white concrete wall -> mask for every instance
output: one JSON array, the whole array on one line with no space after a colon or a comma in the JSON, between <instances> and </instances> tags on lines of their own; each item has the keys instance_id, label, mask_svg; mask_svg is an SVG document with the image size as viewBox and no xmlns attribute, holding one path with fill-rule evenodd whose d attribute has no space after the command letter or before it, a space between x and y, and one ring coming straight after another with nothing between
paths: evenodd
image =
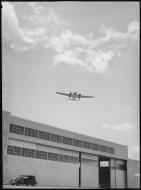
<instances>
[{"instance_id":1,"label":"white concrete wall","mask_svg":"<svg viewBox=\"0 0 141 190\"><path fill-rule=\"evenodd\" d=\"M139 188L140 186L140 162L136 160L132 160L130 158L127 162L127 175L128 179L127 177L128 188Z\"/></svg>"},{"instance_id":2,"label":"white concrete wall","mask_svg":"<svg viewBox=\"0 0 141 190\"><path fill-rule=\"evenodd\" d=\"M8 173L7 180L12 179L10 178L16 177L20 175L35 175L38 185L47 186L55 186L74 187L78 187L79 183L79 163L70 163L55 161L46 160L34 158L25 157L23 156L7 155L8 161L7 160L8 166L7 164ZM46 146L43 146L38 144L30 143L12 139L9 139L8 144L10 145L23 147L28 148L35 149L43 151L56 153L73 156L77 156L78 158L78 153L73 151Z\"/></svg>"},{"instance_id":3,"label":"white concrete wall","mask_svg":"<svg viewBox=\"0 0 141 190\"><path fill-rule=\"evenodd\" d=\"M60 162L56 161L45 160L25 157L12 155L8 155L8 175L7 180L9 180L14 177L16 177L20 175L35 175L38 183L38 185L47 186L55 186L74 187L78 187L79 181L79 172L78 174L79 168L79 164L67 163Z\"/></svg>"},{"instance_id":4,"label":"white concrete wall","mask_svg":"<svg viewBox=\"0 0 141 190\"><path fill-rule=\"evenodd\" d=\"M78 187L79 178L77 177L79 176L78 173L79 166L78 164L66 163L56 161L52 161L48 160L49 161L44 160L36 159L36 177L37 181L40 185L47 186L55 186L74 187Z\"/></svg>"},{"instance_id":5,"label":"white concrete wall","mask_svg":"<svg viewBox=\"0 0 141 190\"><path fill-rule=\"evenodd\" d=\"M8 175L7 180L12 179L10 178L16 177L20 175L35 175L35 160L32 158L25 157L12 155L7 155L8 159L8 166L7 164L8 170Z\"/></svg>"}]
</instances>

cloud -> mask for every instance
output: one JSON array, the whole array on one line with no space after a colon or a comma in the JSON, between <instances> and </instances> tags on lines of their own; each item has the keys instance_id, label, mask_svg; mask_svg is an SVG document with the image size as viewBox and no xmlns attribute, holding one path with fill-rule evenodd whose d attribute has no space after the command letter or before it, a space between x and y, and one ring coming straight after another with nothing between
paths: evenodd
<instances>
[{"instance_id":1,"label":"cloud","mask_svg":"<svg viewBox=\"0 0 141 190\"><path fill-rule=\"evenodd\" d=\"M111 28L104 28L99 32L103 34L101 37L101 35L96 38L92 33L88 35L83 36L76 33L72 33L69 29L63 31L60 36L53 36L50 41L50 45L56 52L56 54L53 59L56 66L61 63L65 63L71 65L79 65L86 68L86 69L90 71L94 71L98 73L104 73L108 70L109 66L109 65L113 59L113 58L117 57L121 55L120 50L127 45L130 39L134 40L137 38L138 34L139 26L138 22L134 21L129 24L127 28L127 32L118 32ZM81 49L81 55L80 52L76 51L76 49ZM71 53L72 51L71 56L70 55L70 51Z\"/></svg>"},{"instance_id":2,"label":"cloud","mask_svg":"<svg viewBox=\"0 0 141 190\"><path fill-rule=\"evenodd\" d=\"M128 33L133 39L137 39L139 35L140 25L139 27L139 22L135 21L131 22L128 26Z\"/></svg>"},{"instance_id":3,"label":"cloud","mask_svg":"<svg viewBox=\"0 0 141 190\"><path fill-rule=\"evenodd\" d=\"M79 64L81 66L86 68L87 70L92 71L94 70L99 73L103 73L107 70L109 66L109 62L115 55L114 51L112 50L103 50L99 48L91 48L91 47L94 42L94 41L90 39L85 36L79 35L68 30L66 30L58 37L56 36L51 38L51 47L55 50L57 54L54 56L53 60L55 61L54 65L58 65L60 63L65 63L71 65L75 65Z\"/></svg>"},{"instance_id":4,"label":"cloud","mask_svg":"<svg viewBox=\"0 0 141 190\"><path fill-rule=\"evenodd\" d=\"M115 54L112 50L104 51L100 49L98 50L93 50L91 49L86 52L88 52L86 60L92 65L95 70L95 72L101 73L105 73L107 70L109 66L109 61L112 60Z\"/></svg>"},{"instance_id":5,"label":"cloud","mask_svg":"<svg viewBox=\"0 0 141 190\"><path fill-rule=\"evenodd\" d=\"M67 49L73 49L75 47L82 46L80 47L87 46L91 43L84 37L84 36L76 34L77 33L73 33L69 30L68 29L64 30L59 36L52 36L51 40L50 41L51 45L57 52L61 52Z\"/></svg>"},{"instance_id":6,"label":"cloud","mask_svg":"<svg viewBox=\"0 0 141 190\"><path fill-rule=\"evenodd\" d=\"M14 4L7 2L2 2L3 9L2 10L2 38L4 43L8 42L10 45L10 47L17 51L25 51L29 49L33 49L40 45L45 47L46 44L49 43L49 38L51 39L52 34L53 35L58 35L58 30L60 35L61 31L62 30L63 30L65 26L65 22L62 21L59 16L54 11L50 9L45 13L44 9L39 3L35 2L29 2L32 12L31 10L31 15L26 16L25 14L23 18L27 20L29 23L28 22L28 27L21 27L15 11ZM24 6L24 3L19 5ZM30 22L32 23L30 27L29 26Z\"/></svg>"},{"instance_id":7,"label":"cloud","mask_svg":"<svg viewBox=\"0 0 141 190\"><path fill-rule=\"evenodd\" d=\"M86 70L93 71L93 68L89 66L88 65L85 61L83 61L80 57L81 50L78 48L77 50L77 48L74 50L68 50L61 53L56 54L53 58L54 65L53 63L53 65L54 67L61 63L69 64L69 65L73 66L78 65L85 68Z\"/></svg>"},{"instance_id":8,"label":"cloud","mask_svg":"<svg viewBox=\"0 0 141 190\"><path fill-rule=\"evenodd\" d=\"M28 25L25 27L21 27L17 16L14 7L14 3L7 2L3 2L2 17L2 38L4 42L9 42L11 48L17 51L26 51L29 49L40 48L41 46L47 49L49 48L54 51L53 62L53 66L57 66L62 63L67 64L73 66L78 65L92 72L93 71L103 74L109 69L110 64L114 64L114 59L123 53L121 53L122 48L127 46L130 41L134 42L138 38L139 34L139 23L136 21L131 22L127 27L126 32L117 31L112 28L102 27L99 32L98 36L95 36L93 32L85 35L81 35L75 32L72 32L67 24L61 17L61 16L49 8L44 6L45 4L37 2L29 2L25 4L31 9L30 14L27 15L23 13L23 19L27 21ZM21 6L25 6L22 2Z\"/></svg>"},{"instance_id":9,"label":"cloud","mask_svg":"<svg viewBox=\"0 0 141 190\"><path fill-rule=\"evenodd\" d=\"M104 37L101 37L98 41L97 43L108 42L112 40L121 40L119 41L124 40L137 39L137 38L139 34L139 22L135 21L134 21L130 23L129 24L127 28L127 32L123 32L117 31L116 30L112 28L102 27L100 33L104 34Z\"/></svg>"},{"instance_id":10,"label":"cloud","mask_svg":"<svg viewBox=\"0 0 141 190\"><path fill-rule=\"evenodd\" d=\"M109 129L117 131L126 131L134 129L135 127L132 123L128 122L123 122L125 123L122 123L115 125L103 124L102 128L107 129Z\"/></svg>"},{"instance_id":11,"label":"cloud","mask_svg":"<svg viewBox=\"0 0 141 190\"><path fill-rule=\"evenodd\" d=\"M29 37L25 35L23 30L22 29L19 25L19 23L17 17L15 13L14 8L11 3L6 2L2 2L3 7L2 12L2 37L3 41L7 41L10 42L10 46L13 47L21 48L22 49L26 49L26 45L29 44L34 44L34 41Z\"/></svg>"}]
</instances>

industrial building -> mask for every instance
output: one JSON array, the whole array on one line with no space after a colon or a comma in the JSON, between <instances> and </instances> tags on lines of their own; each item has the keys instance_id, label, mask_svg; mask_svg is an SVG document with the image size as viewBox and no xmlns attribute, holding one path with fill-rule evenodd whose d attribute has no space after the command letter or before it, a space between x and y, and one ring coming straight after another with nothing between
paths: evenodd
<instances>
[{"instance_id":1,"label":"industrial building","mask_svg":"<svg viewBox=\"0 0 141 190\"><path fill-rule=\"evenodd\" d=\"M21 175L35 175L39 186L67 187L101 188L99 187L108 188L139 188L139 163L140 162L128 159L128 150L127 146L80 134L54 127L13 116L9 112L3 111L3 125L2 129L3 153L3 185L12 178Z\"/></svg>"}]
</instances>

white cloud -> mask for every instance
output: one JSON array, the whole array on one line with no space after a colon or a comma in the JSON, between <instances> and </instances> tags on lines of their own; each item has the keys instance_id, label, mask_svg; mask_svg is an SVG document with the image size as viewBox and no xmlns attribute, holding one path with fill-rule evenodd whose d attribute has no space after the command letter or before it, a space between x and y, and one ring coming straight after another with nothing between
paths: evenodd
<instances>
[{"instance_id":1,"label":"white cloud","mask_svg":"<svg viewBox=\"0 0 141 190\"><path fill-rule=\"evenodd\" d=\"M45 47L45 45L49 40L49 36L51 40L51 35L57 35L59 30L59 35L61 32L62 29L63 31L65 24L65 22L60 19L59 15L57 15L54 11L50 9L45 13L43 8L39 3L35 2L29 2L30 7L31 6L32 10L32 14L28 16L24 15L24 19L28 19L27 20L32 22L32 27L22 27L19 25L19 21L16 14L13 4L8 2L3 2L2 5L3 5L2 14L2 35L3 41L8 42L6 41L10 42L10 47L18 51L22 51L35 48L39 43Z\"/></svg>"},{"instance_id":2,"label":"white cloud","mask_svg":"<svg viewBox=\"0 0 141 190\"><path fill-rule=\"evenodd\" d=\"M78 56L80 56L79 53L80 50L78 49L79 50L74 51L76 50L68 50L61 53L56 54L53 59L54 63L53 66L57 66L58 64L63 63L68 64L72 66L78 65L85 68L87 70L92 71L93 69L92 67L88 66L89 65Z\"/></svg>"},{"instance_id":3,"label":"white cloud","mask_svg":"<svg viewBox=\"0 0 141 190\"><path fill-rule=\"evenodd\" d=\"M135 21L134 21L130 23L129 24L127 28L127 32L121 32L117 31L112 28L102 27L100 32L105 35L104 36L104 37L99 38L97 44L99 44L103 42L108 42L112 40L128 40L137 39L137 38L139 34L139 22Z\"/></svg>"},{"instance_id":4,"label":"white cloud","mask_svg":"<svg viewBox=\"0 0 141 190\"><path fill-rule=\"evenodd\" d=\"M137 39L139 35L140 25L139 27L139 22L135 21L131 22L128 26L128 33L132 38Z\"/></svg>"},{"instance_id":5,"label":"white cloud","mask_svg":"<svg viewBox=\"0 0 141 190\"><path fill-rule=\"evenodd\" d=\"M75 33L73 33L69 30L65 30L60 34L62 35L56 36L52 36L51 41L50 40L51 45L57 52L61 52L67 49L72 49L77 46L82 46L80 47L87 46L88 46L90 42L83 36L79 35Z\"/></svg>"},{"instance_id":6,"label":"white cloud","mask_svg":"<svg viewBox=\"0 0 141 190\"><path fill-rule=\"evenodd\" d=\"M128 122L123 122L125 123L122 123L115 125L103 124L102 128L107 129L111 129L117 131L126 131L134 129L135 127L132 123Z\"/></svg>"},{"instance_id":7,"label":"white cloud","mask_svg":"<svg viewBox=\"0 0 141 190\"><path fill-rule=\"evenodd\" d=\"M113 59L114 55L114 52L112 50L104 51L100 49L98 50L93 50L91 49L87 51L88 55L86 59L89 63L90 61L91 66L92 65L96 72L101 73L105 73L107 70L109 66L109 61Z\"/></svg>"},{"instance_id":8,"label":"white cloud","mask_svg":"<svg viewBox=\"0 0 141 190\"><path fill-rule=\"evenodd\" d=\"M73 33L69 30L68 29L63 31L60 36L53 36L50 41L50 45L56 52L56 54L53 60L55 61L55 65L57 65L62 62L70 65L74 65L79 63L81 66L91 71L95 70L95 72L100 73L104 73L108 70L110 62L114 59L113 58L120 56L121 54L119 50L126 46L127 44L127 40L125 44L125 40L130 39L135 39L135 34L137 38L137 31L139 30L138 23L139 22L133 22L128 25L128 27L127 32L123 33L124 32L118 32L111 28L103 28L102 31L104 35L96 38L93 34L84 36ZM71 54L71 58L66 60L63 59L69 56L65 56L69 54L70 54L70 50L74 54ZM78 52L75 50L78 48L82 49L83 55ZM113 40L117 40L114 43ZM103 48L101 45L104 44ZM77 61L76 59L77 56Z\"/></svg>"},{"instance_id":9,"label":"white cloud","mask_svg":"<svg viewBox=\"0 0 141 190\"><path fill-rule=\"evenodd\" d=\"M27 50L31 48L33 49L37 47L44 46L45 48L49 48L53 49L55 54L53 58L53 65L56 66L61 63L65 63L69 65L79 65L88 70L103 74L109 69L109 65L113 63L112 61L121 54L120 50L127 45L127 42L131 39L132 41L136 40L139 34L139 23L136 21L130 23L127 28L126 32L117 31L112 28L103 27L100 31L97 37L92 33L85 35L80 35L76 33L71 31L64 20L55 12L51 9L45 8L38 2L29 2L27 5L31 8L31 12L28 16L24 15L24 17L29 23L32 22L32 27L21 27L14 8L12 3L7 2L3 2L2 17L2 37L4 41L9 41L12 48L16 50L21 51Z\"/></svg>"},{"instance_id":10,"label":"white cloud","mask_svg":"<svg viewBox=\"0 0 141 190\"><path fill-rule=\"evenodd\" d=\"M9 2L2 2L3 9L2 10L2 35L3 41L9 41L11 43L11 47L24 48L22 49L26 48L26 44L34 44L34 41L29 37L25 35L23 30L22 29L19 25L19 23L17 17L15 13L14 8Z\"/></svg>"}]
</instances>

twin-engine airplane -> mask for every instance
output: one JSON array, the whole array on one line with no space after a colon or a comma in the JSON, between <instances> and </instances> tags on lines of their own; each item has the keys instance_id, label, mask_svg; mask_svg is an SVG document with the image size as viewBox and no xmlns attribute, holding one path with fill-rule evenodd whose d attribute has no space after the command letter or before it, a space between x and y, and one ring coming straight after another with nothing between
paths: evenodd
<instances>
[{"instance_id":1,"label":"twin-engine airplane","mask_svg":"<svg viewBox=\"0 0 141 190\"><path fill-rule=\"evenodd\" d=\"M94 98L94 96L85 96L79 93L79 95L77 92L71 93L73 92L67 93L56 92L57 94L64 95L69 97L69 100L75 100L73 101L78 100L80 100L80 98Z\"/></svg>"}]
</instances>

